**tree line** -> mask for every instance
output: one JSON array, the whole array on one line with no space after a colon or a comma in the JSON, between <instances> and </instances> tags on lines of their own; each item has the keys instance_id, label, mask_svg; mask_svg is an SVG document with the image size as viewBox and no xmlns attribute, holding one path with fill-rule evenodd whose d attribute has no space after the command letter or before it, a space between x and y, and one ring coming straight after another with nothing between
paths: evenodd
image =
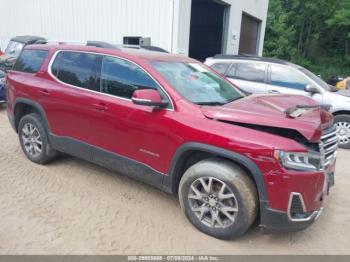
<instances>
[{"instance_id":1,"label":"tree line","mask_svg":"<svg viewBox=\"0 0 350 262\"><path fill-rule=\"evenodd\" d=\"M302 65L327 80L332 76L339 75L350 76L350 0L269 0L269 7L264 47L264 56L281 58Z\"/></svg>"}]
</instances>

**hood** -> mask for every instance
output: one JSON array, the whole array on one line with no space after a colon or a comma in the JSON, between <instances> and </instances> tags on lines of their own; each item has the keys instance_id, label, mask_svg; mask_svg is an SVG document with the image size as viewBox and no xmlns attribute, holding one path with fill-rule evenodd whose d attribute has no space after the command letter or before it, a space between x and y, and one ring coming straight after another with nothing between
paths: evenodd
<instances>
[{"instance_id":1,"label":"hood","mask_svg":"<svg viewBox=\"0 0 350 262\"><path fill-rule=\"evenodd\" d=\"M220 121L235 123L239 123L267 127L273 127L296 130L310 142L318 142L322 134L322 130L330 126L333 120L331 113L325 111L319 108L314 108L309 110L298 118L291 118L286 115L285 111L289 108L299 105L317 105L317 102L305 96L283 95L252 95L222 106L205 106L201 107L202 113L208 118Z\"/></svg>"}]
</instances>

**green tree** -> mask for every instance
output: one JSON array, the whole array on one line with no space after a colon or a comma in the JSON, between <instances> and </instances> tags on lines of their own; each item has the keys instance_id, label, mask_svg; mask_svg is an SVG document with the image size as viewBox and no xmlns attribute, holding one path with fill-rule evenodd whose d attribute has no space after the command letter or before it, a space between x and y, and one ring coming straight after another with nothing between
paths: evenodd
<instances>
[{"instance_id":1,"label":"green tree","mask_svg":"<svg viewBox=\"0 0 350 262\"><path fill-rule=\"evenodd\" d=\"M276 57L289 60L295 54L296 50L292 43L295 37L295 31L294 26L288 26L288 15L285 9L281 0L270 0L269 7L271 12L268 12L268 16L266 30L266 39L264 47L264 56Z\"/></svg>"},{"instance_id":2,"label":"green tree","mask_svg":"<svg viewBox=\"0 0 350 262\"><path fill-rule=\"evenodd\" d=\"M349 51L350 33L350 0L270 0L266 32L264 55L286 59L302 65L326 78L336 74L350 75L350 60Z\"/></svg>"}]
</instances>

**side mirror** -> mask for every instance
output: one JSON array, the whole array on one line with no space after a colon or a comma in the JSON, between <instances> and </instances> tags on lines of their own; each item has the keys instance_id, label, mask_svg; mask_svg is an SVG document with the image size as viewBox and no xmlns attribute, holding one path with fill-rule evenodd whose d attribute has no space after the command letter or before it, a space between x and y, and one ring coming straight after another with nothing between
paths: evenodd
<instances>
[{"instance_id":1,"label":"side mirror","mask_svg":"<svg viewBox=\"0 0 350 262\"><path fill-rule=\"evenodd\" d=\"M312 85L306 85L305 87L305 91L313 94L318 93L320 93L319 89L316 87Z\"/></svg>"},{"instance_id":2,"label":"side mirror","mask_svg":"<svg viewBox=\"0 0 350 262\"><path fill-rule=\"evenodd\" d=\"M160 95L159 92L153 89L142 89L138 90L135 90L132 96L132 102L137 105L150 106L151 106L159 108L163 108L167 107L168 103L167 101L162 100Z\"/></svg>"}]
</instances>

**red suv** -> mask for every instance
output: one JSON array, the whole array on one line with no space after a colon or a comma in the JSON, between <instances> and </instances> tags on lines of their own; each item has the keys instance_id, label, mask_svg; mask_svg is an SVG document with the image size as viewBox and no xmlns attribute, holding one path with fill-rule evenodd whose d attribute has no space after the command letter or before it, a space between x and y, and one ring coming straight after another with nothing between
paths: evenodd
<instances>
[{"instance_id":1,"label":"red suv","mask_svg":"<svg viewBox=\"0 0 350 262\"><path fill-rule=\"evenodd\" d=\"M63 45L32 45L25 48L7 78L8 116L13 127L18 133L21 146L26 156L35 163L47 164L59 151L79 157L143 181L170 193L178 193L182 209L193 225L203 232L221 239L227 239L243 235L257 218L263 230L267 232L296 231L307 227L320 216L329 187L333 184L336 153L338 142L331 114L307 97L284 95L245 95L222 77L198 61L186 57L155 52L120 48L114 49L61 44Z\"/></svg>"}]
</instances>

